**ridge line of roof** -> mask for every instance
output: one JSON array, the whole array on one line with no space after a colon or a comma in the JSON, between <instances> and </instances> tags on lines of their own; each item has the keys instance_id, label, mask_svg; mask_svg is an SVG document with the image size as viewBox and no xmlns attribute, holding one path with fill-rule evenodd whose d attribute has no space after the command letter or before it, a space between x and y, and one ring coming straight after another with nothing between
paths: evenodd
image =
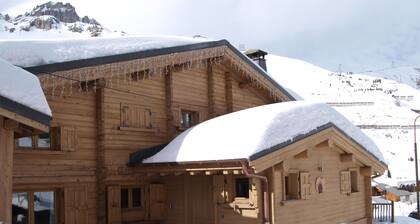
<instances>
[{"instance_id":1,"label":"ridge line of roof","mask_svg":"<svg viewBox=\"0 0 420 224\"><path fill-rule=\"evenodd\" d=\"M45 114L39 111L17 102L10 99L1 95L0 96L0 107L13 112L17 114L30 119L38 122L49 127L51 119L51 116Z\"/></svg>"},{"instance_id":2,"label":"ridge line of roof","mask_svg":"<svg viewBox=\"0 0 420 224\"><path fill-rule=\"evenodd\" d=\"M83 59L69 61L35 66L22 67L27 71L37 75L45 72L50 73L58 71L62 71L72 69L111 63L143 58L157 56L165 54L184 52L194 50L198 50L225 45L249 65L252 67L291 100L295 101L296 99L285 89L268 75L268 73L237 49L225 39L216 41L204 42L165 48L153 49L128 53Z\"/></svg>"}]
</instances>

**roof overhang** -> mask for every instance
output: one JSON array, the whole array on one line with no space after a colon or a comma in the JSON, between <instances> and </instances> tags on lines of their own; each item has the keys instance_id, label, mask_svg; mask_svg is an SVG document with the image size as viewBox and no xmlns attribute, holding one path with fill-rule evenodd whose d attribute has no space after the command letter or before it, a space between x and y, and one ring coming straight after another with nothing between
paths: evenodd
<instances>
[{"instance_id":1,"label":"roof overhang","mask_svg":"<svg viewBox=\"0 0 420 224\"><path fill-rule=\"evenodd\" d=\"M333 124L329 123L307 134L298 137L291 141L283 143L261 152L250 157L250 165L254 167L256 172L261 172L267 169L307 150L311 150L318 148L326 147L336 151L341 154L352 155L353 162L357 163L363 167L371 167L371 175L383 174L387 168L387 165L381 161Z\"/></svg>"},{"instance_id":2,"label":"roof overhang","mask_svg":"<svg viewBox=\"0 0 420 224\"><path fill-rule=\"evenodd\" d=\"M275 81L260 67L233 46L226 40L220 40L218 41L204 42L180 46L157 49L146 50L142 51L122 54L85 59L57 63L47 64L37 66L27 67L23 69L37 75L40 75L57 72L79 69L82 68L114 63L123 62L132 60L148 58L166 55L172 55L185 52L201 50L219 47L225 47L229 56L242 61L239 66L247 66L252 70L257 73L270 85L275 89L280 92L289 100L296 100L290 93Z\"/></svg>"},{"instance_id":3,"label":"roof overhang","mask_svg":"<svg viewBox=\"0 0 420 224\"><path fill-rule=\"evenodd\" d=\"M20 123L40 131L45 132L49 132L49 126L51 119L51 117L38 111L24 105L16 102L0 95L0 115L9 119L14 120Z\"/></svg>"}]
</instances>

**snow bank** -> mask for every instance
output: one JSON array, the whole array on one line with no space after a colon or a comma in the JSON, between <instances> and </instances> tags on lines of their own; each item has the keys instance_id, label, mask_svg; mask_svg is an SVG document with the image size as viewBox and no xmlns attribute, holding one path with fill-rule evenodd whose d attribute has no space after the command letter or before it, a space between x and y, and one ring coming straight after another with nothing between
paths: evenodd
<instances>
[{"instance_id":1,"label":"snow bank","mask_svg":"<svg viewBox=\"0 0 420 224\"><path fill-rule=\"evenodd\" d=\"M21 104L31 108L35 110L45 114L51 116L51 111L49 107L46 99L40 85L39 79L34 75L18 67L14 66L2 59L0 59L0 95Z\"/></svg>"},{"instance_id":2,"label":"snow bank","mask_svg":"<svg viewBox=\"0 0 420 224\"><path fill-rule=\"evenodd\" d=\"M356 141L377 158L381 161L384 161L381 153L374 143L356 127L340 114L326 104L302 101L295 101L261 106L232 113L209 120L189 129L178 136L171 142L161 152L143 161L147 163L174 162L203 161L216 160L241 159L245 159L257 153L269 148L293 139L299 135L306 134L328 123L332 123Z\"/></svg>"},{"instance_id":3,"label":"snow bank","mask_svg":"<svg viewBox=\"0 0 420 224\"><path fill-rule=\"evenodd\" d=\"M23 67L35 66L39 65L63 62L75 60L84 59L134 52L171 47L186 45L209 41L213 41L210 39L199 37L200 38L167 36L130 36L128 37L98 38L80 39L67 39L45 40L21 40L17 39L13 40L7 39L0 40L0 56L13 64Z\"/></svg>"}]
</instances>

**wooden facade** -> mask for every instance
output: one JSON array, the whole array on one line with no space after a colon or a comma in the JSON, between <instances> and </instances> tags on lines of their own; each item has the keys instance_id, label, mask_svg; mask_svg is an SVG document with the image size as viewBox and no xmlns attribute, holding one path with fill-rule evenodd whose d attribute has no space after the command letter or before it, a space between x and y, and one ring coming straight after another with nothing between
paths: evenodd
<instances>
[{"instance_id":1,"label":"wooden facade","mask_svg":"<svg viewBox=\"0 0 420 224\"><path fill-rule=\"evenodd\" d=\"M101 63L87 68L67 69L51 72L38 72L53 115L48 148L30 147L21 147L17 138L13 155L13 192L23 192L33 196L38 192L51 193L53 197L54 217L50 216L50 223L82 224L107 223L188 223L192 224L211 223L262 223L264 218L263 180L255 178L249 178L243 170L243 161L153 166L130 166L129 156L134 152L168 142L191 125L228 113L261 105L291 100L291 97L261 76L261 72L249 65L229 50L225 50L225 55L202 58L194 67L182 64L160 67L159 72L149 70L139 70L128 61L109 63L110 72ZM371 223L370 208L370 178L372 173L383 171L384 167L380 165L341 135L329 129L327 134L321 133L293 145L292 150L280 150L287 153L278 157L265 156L249 164L249 169L268 178L271 223L323 223L338 222ZM284 177L294 171L304 180L305 187L297 191L297 200L286 200ZM357 192L340 192L340 171L356 171ZM315 194L315 184L319 176L325 183L323 193ZM297 215L299 211L310 215ZM85 79L74 80L82 75ZM32 213L37 210L29 206Z\"/></svg>"}]
</instances>

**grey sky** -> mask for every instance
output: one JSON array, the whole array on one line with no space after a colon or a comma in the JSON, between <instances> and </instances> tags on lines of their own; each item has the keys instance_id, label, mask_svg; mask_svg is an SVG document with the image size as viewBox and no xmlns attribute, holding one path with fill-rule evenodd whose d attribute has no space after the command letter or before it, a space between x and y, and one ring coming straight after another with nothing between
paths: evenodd
<instances>
[{"instance_id":1,"label":"grey sky","mask_svg":"<svg viewBox=\"0 0 420 224\"><path fill-rule=\"evenodd\" d=\"M235 45L244 44L248 48L261 48L271 53L303 59L318 65L334 70L341 63L344 69L353 70L359 70L380 68L389 65L394 61L396 65L420 65L420 14L418 10L420 6L419 0L301 0L207 0L121 0L117 1L103 0L66 0L75 6L80 16L87 15L96 19L105 26L114 30L123 30L132 34L201 35L218 39L222 38L227 39ZM0 12L15 15L31 10L34 6L46 2L38 0L0 0Z\"/></svg>"}]
</instances>

